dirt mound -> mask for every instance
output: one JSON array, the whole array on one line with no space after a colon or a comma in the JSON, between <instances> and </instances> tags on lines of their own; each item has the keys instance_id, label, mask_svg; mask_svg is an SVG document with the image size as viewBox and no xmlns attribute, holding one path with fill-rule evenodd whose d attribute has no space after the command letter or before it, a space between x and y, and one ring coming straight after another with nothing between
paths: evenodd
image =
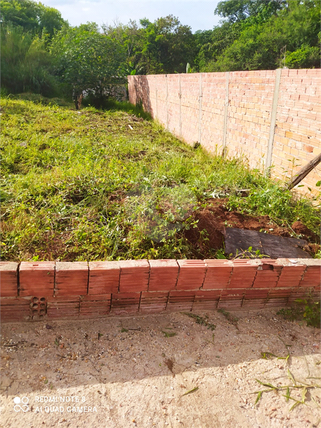
<instances>
[{"instance_id":1,"label":"dirt mound","mask_svg":"<svg viewBox=\"0 0 321 428\"><path fill-rule=\"evenodd\" d=\"M223 248L225 227L229 227L264 232L277 236L288 237L294 236L293 231L308 241L317 241L317 236L303 224L297 220L292 226L292 229L278 226L269 216L253 216L240 213L236 211L229 211L226 207L227 199L210 199L207 208L194 212L194 220L198 221L196 227L186 231L185 236L191 242L198 253L203 256L210 250L215 251ZM316 253L318 245L312 244L308 250Z\"/></svg>"},{"instance_id":2,"label":"dirt mound","mask_svg":"<svg viewBox=\"0 0 321 428\"><path fill-rule=\"evenodd\" d=\"M318 239L317 235L312 231L305 226L302 222L298 221L295 221L292 225L292 227L293 231L299 235L301 235L311 239L309 240L317 241Z\"/></svg>"}]
</instances>

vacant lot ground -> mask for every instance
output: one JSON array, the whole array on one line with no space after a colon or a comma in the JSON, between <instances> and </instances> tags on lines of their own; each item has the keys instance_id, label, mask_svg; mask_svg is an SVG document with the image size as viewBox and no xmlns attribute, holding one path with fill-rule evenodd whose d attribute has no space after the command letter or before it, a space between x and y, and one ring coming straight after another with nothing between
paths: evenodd
<instances>
[{"instance_id":1,"label":"vacant lot ground","mask_svg":"<svg viewBox=\"0 0 321 428\"><path fill-rule=\"evenodd\" d=\"M202 313L193 318L181 313L162 314L131 318L113 318L82 321L71 321L4 324L2 328L1 413L1 427L10 428L68 427L72 428L89 427L127 428L132 427L184 427L188 428L239 427L284 428L321 427L321 377L320 330L284 320L272 310L233 313L227 317L218 312ZM24 400L14 409L16 396ZM78 413L77 409L85 406L87 412ZM255 405L259 391L264 391L260 399ZM206 325L197 324L195 320L206 321ZM272 384L273 388L257 382ZM79 402L66 402L78 398Z\"/></svg>"},{"instance_id":2,"label":"vacant lot ground","mask_svg":"<svg viewBox=\"0 0 321 428\"><path fill-rule=\"evenodd\" d=\"M1 224L3 233L2 256L4 260L106 260L152 258L210 258L224 255L221 230L226 226L252 228L281 235L307 238L312 243L318 243L320 220L319 212L307 200L297 200L277 183L268 179L258 171L250 171L246 165L246 159L224 159L219 156L210 156L200 147L195 149L184 144L153 122L123 111L101 111L91 108L75 111L55 105L41 105L29 101L2 99L1 104L2 137L1 142L1 195L2 205ZM319 251L318 246L309 249L313 255Z\"/></svg>"},{"instance_id":3,"label":"vacant lot ground","mask_svg":"<svg viewBox=\"0 0 321 428\"><path fill-rule=\"evenodd\" d=\"M2 99L1 104L2 137L1 142L1 199L2 203L1 224L3 233L2 256L4 260L106 260L152 258L202 258L223 257L222 229L226 226L250 228L280 235L306 238L311 244L319 242L320 212L304 199L297 200L277 183L268 179L258 171L250 171L246 165L246 159L225 159L219 156L210 156L200 147L195 149L181 142L155 123L134 115L134 111L101 111L90 107L77 112L54 104L44 105L20 100ZM312 246L308 249L313 255L319 252L319 247Z\"/></svg>"}]
</instances>

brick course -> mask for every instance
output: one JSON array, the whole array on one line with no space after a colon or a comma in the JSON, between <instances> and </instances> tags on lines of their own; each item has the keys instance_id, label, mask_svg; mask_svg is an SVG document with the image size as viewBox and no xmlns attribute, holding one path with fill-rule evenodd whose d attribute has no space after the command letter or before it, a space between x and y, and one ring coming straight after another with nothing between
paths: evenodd
<instances>
[{"instance_id":1,"label":"brick course","mask_svg":"<svg viewBox=\"0 0 321 428\"><path fill-rule=\"evenodd\" d=\"M321 260L313 259L259 259L255 260L134 260L115 262L77 262L72 263L54 262L24 262L20 264L3 262L0 265L1 279L1 321L20 321L46 319L75 319L103 317L110 315L126 315L138 313L157 313L165 311L186 311L213 310L217 308L244 309L271 307L281 307L291 303L298 298L303 298L309 295L316 299L320 298L321 268ZM55 282L50 278L56 272ZM22 290L25 296L18 296Z\"/></svg>"}]
</instances>

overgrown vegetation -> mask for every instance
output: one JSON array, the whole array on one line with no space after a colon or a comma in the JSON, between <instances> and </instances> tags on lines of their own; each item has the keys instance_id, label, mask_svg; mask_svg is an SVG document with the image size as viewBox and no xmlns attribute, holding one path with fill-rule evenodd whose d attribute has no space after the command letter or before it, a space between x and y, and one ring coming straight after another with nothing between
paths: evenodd
<instances>
[{"instance_id":1,"label":"overgrown vegetation","mask_svg":"<svg viewBox=\"0 0 321 428\"><path fill-rule=\"evenodd\" d=\"M195 149L182 143L155 123L135 115L140 110L127 104L127 112L118 110L104 111L89 107L78 112L54 103L45 104L4 98L2 102L1 177L1 222L3 237L1 247L3 260L95 260L183 258L197 258L216 257L210 250L197 251L186 237L186 230L198 227L194 214L206 206L208 198L215 193L228 192L231 206L237 206L237 189L250 189L250 196L240 204L243 210L270 215L282 222L302 221L317 233L320 226L318 212L306 199L297 200L288 192L256 170L252 171L239 159L224 159L218 155L210 156L200 147ZM261 196L265 202L264 206L252 202ZM283 203L289 206L280 211Z\"/></svg>"}]
</instances>

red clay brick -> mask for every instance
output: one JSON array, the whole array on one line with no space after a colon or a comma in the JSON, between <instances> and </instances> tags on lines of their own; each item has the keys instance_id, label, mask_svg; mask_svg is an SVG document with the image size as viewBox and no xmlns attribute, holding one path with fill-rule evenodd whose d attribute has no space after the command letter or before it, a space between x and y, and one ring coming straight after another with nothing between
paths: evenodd
<instances>
[{"instance_id":1,"label":"red clay brick","mask_svg":"<svg viewBox=\"0 0 321 428\"><path fill-rule=\"evenodd\" d=\"M58 296L60 297L52 298L48 299L47 304L47 315L49 319L69 319L78 318L79 314L80 306L80 297L74 296L75 297L67 296Z\"/></svg>"},{"instance_id":2,"label":"red clay brick","mask_svg":"<svg viewBox=\"0 0 321 428\"><path fill-rule=\"evenodd\" d=\"M289 301L291 303L292 303L297 299L306 299L312 292L313 294L314 289L313 287L307 288L309 287L299 287L292 289L290 294Z\"/></svg>"},{"instance_id":3,"label":"red clay brick","mask_svg":"<svg viewBox=\"0 0 321 428\"><path fill-rule=\"evenodd\" d=\"M54 291L55 271L55 262L48 262L44 261L42 262L21 262L19 270L19 280L20 288L19 295L23 296L48 297L53 296Z\"/></svg>"},{"instance_id":4,"label":"red clay brick","mask_svg":"<svg viewBox=\"0 0 321 428\"><path fill-rule=\"evenodd\" d=\"M119 289L120 275L120 267L119 262L115 261L103 261L99 262L89 262L89 282L88 295L95 295L113 293L117 293Z\"/></svg>"},{"instance_id":5,"label":"red clay brick","mask_svg":"<svg viewBox=\"0 0 321 428\"><path fill-rule=\"evenodd\" d=\"M265 308L284 308L286 305L287 307L288 299L289 298L284 298L280 297L278 298L269 298L266 303L265 306Z\"/></svg>"},{"instance_id":6,"label":"red clay brick","mask_svg":"<svg viewBox=\"0 0 321 428\"><path fill-rule=\"evenodd\" d=\"M169 291L175 289L178 276L179 266L176 260L171 260L168 259L164 260L149 260L150 268L149 291Z\"/></svg>"},{"instance_id":7,"label":"red clay brick","mask_svg":"<svg viewBox=\"0 0 321 428\"><path fill-rule=\"evenodd\" d=\"M119 293L147 291L148 287L149 275L149 271L150 267L147 260L125 260L119 262L120 266L120 284Z\"/></svg>"},{"instance_id":8,"label":"red clay brick","mask_svg":"<svg viewBox=\"0 0 321 428\"><path fill-rule=\"evenodd\" d=\"M142 292L141 300L140 305L140 312L145 313L156 313L161 312L166 310L167 302L169 297L169 293L167 292Z\"/></svg>"},{"instance_id":9,"label":"red clay brick","mask_svg":"<svg viewBox=\"0 0 321 428\"><path fill-rule=\"evenodd\" d=\"M166 309L169 311L191 311L192 307L195 297L195 292L191 291L171 291L169 295L169 298Z\"/></svg>"},{"instance_id":10,"label":"red clay brick","mask_svg":"<svg viewBox=\"0 0 321 428\"><path fill-rule=\"evenodd\" d=\"M179 277L177 283L177 290L196 290L201 288L203 284L205 276L206 270L206 263L202 260L178 260L179 268Z\"/></svg>"},{"instance_id":11,"label":"red clay brick","mask_svg":"<svg viewBox=\"0 0 321 428\"><path fill-rule=\"evenodd\" d=\"M16 297L5 297L0 299L1 311L0 309L1 322L22 321L30 320L32 315L30 306L32 302L30 297L26 298Z\"/></svg>"},{"instance_id":12,"label":"red clay brick","mask_svg":"<svg viewBox=\"0 0 321 428\"><path fill-rule=\"evenodd\" d=\"M193 311L208 310L212 310L216 309L221 294L221 290L200 290L195 292L195 296L192 308Z\"/></svg>"},{"instance_id":13,"label":"red clay brick","mask_svg":"<svg viewBox=\"0 0 321 428\"><path fill-rule=\"evenodd\" d=\"M135 292L129 293L123 293L113 294L112 297L111 309L110 313L114 315L123 315L130 314L138 312L139 308L140 299L141 293Z\"/></svg>"},{"instance_id":14,"label":"red clay brick","mask_svg":"<svg viewBox=\"0 0 321 428\"><path fill-rule=\"evenodd\" d=\"M80 317L84 318L88 318L103 317L108 315L110 311L111 301L111 294L104 294L100 295L91 295L85 296L80 299L80 309L79 313Z\"/></svg>"},{"instance_id":15,"label":"red clay brick","mask_svg":"<svg viewBox=\"0 0 321 428\"><path fill-rule=\"evenodd\" d=\"M247 310L256 309L263 309L265 306L267 302L267 299L260 299L257 298L253 299L244 299L242 303L242 309L249 309Z\"/></svg>"},{"instance_id":16,"label":"red clay brick","mask_svg":"<svg viewBox=\"0 0 321 428\"><path fill-rule=\"evenodd\" d=\"M245 299L250 300L261 299L265 299L267 298L270 291L270 289L269 288L263 289L256 289L250 288L252 289L247 289L245 293Z\"/></svg>"},{"instance_id":17,"label":"red clay brick","mask_svg":"<svg viewBox=\"0 0 321 428\"><path fill-rule=\"evenodd\" d=\"M237 309L241 308L243 300L241 299L237 299L221 298L218 303L217 309Z\"/></svg>"},{"instance_id":18,"label":"red clay brick","mask_svg":"<svg viewBox=\"0 0 321 428\"><path fill-rule=\"evenodd\" d=\"M283 268L277 284L277 287L298 287L301 281L302 277L303 274L306 268L306 266L298 265L293 265L289 266L283 266Z\"/></svg>"},{"instance_id":19,"label":"red clay brick","mask_svg":"<svg viewBox=\"0 0 321 428\"><path fill-rule=\"evenodd\" d=\"M233 309L234 308L238 308L242 306L243 298L245 294L246 290L246 288L242 289L230 289L224 290L222 291L220 299L218 303L218 308L229 308Z\"/></svg>"},{"instance_id":20,"label":"red clay brick","mask_svg":"<svg viewBox=\"0 0 321 428\"><path fill-rule=\"evenodd\" d=\"M243 260L233 260L233 269L230 281L227 288L249 288L253 286L254 280L257 270L257 266L249 261Z\"/></svg>"},{"instance_id":21,"label":"red clay brick","mask_svg":"<svg viewBox=\"0 0 321 428\"><path fill-rule=\"evenodd\" d=\"M18 296L18 274L17 276L18 270L18 263L14 262L7 262L3 261L5 262L0 262L0 297L14 297Z\"/></svg>"},{"instance_id":22,"label":"red clay brick","mask_svg":"<svg viewBox=\"0 0 321 428\"><path fill-rule=\"evenodd\" d=\"M86 295L87 293L89 271L87 262L56 262L56 275L55 292L55 296L67 296Z\"/></svg>"},{"instance_id":23,"label":"red clay brick","mask_svg":"<svg viewBox=\"0 0 321 428\"><path fill-rule=\"evenodd\" d=\"M197 301L206 300L210 300L219 299L221 295L222 291L223 290L202 290L204 289L195 291L195 302Z\"/></svg>"},{"instance_id":24,"label":"red clay brick","mask_svg":"<svg viewBox=\"0 0 321 428\"><path fill-rule=\"evenodd\" d=\"M221 294L221 298L234 299L238 299L243 298L246 292L247 292L247 288L240 288L238 289L232 289L222 290Z\"/></svg>"},{"instance_id":25,"label":"red clay brick","mask_svg":"<svg viewBox=\"0 0 321 428\"><path fill-rule=\"evenodd\" d=\"M232 261L222 260L206 259L204 261L207 267L206 275L203 286L203 289L223 289L227 288L229 282L233 267Z\"/></svg>"},{"instance_id":26,"label":"red clay brick","mask_svg":"<svg viewBox=\"0 0 321 428\"><path fill-rule=\"evenodd\" d=\"M306 271L305 271L302 279L299 285L305 287L320 287L321 283L321 266L307 266Z\"/></svg>"},{"instance_id":27,"label":"red clay brick","mask_svg":"<svg viewBox=\"0 0 321 428\"><path fill-rule=\"evenodd\" d=\"M45 297L37 298L39 297L33 297L30 304L31 314L31 316L33 320L37 320L41 319L46 316L47 310L47 302Z\"/></svg>"},{"instance_id":28,"label":"red clay brick","mask_svg":"<svg viewBox=\"0 0 321 428\"><path fill-rule=\"evenodd\" d=\"M268 298L286 297L289 297L293 291L295 289L293 288L289 288L285 287L287 288L276 288L270 289Z\"/></svg>"},{"instance_id":29,"label":"red clay brick","mask_svg":"<svg viewBox=\"0 0 321 428\"><path fill-rule=\"evenodd\" d=\"M271 123L271 113L276 74L276 70L264 71L230 72L228 93L229 103L227 127L227 143L230 155L237 155L242 152L249 160L251 167L261 166L267 147L267 139ZM200 74L174 75L167 76L159 75L142 77L138 76L129 76L128 80L129 100L134 103L141 100L145 109L148 111L172 132L190 144L198 139L199 123L198 125L199 108ZM282 70L277 110L277 126L275 130L276 135L289 123L296 124L298 118L306 118L304 135L312 135L311 131L315 131L320 142L320 129L316 113L320 110L318 93L320 85L316 70L308 69L302 73L298 70ZM213 152L223 144L225 100L226 94L226 73L202 73L202 86L201 143L208 151ZM290 151L291 140L287 137L280 155L274 146L271 162L276 166L278 158L284 155L284 167L287 171L291 168ZM315 184L318 180L312 172L303 181L304 187L297 190L307 193L306 185L311 187L313 192L317 194L318 190ZM286 131L298 143L302 136L301 130L289 126ZM284 179L284 169L273 168L271 173L278 178ZM310 152L315 145L308 139L305 143ZM257 137L257 129L266 140L261 144L262 137ZM300 151L301 158L305 152Z\"/></svg>"},{"instance_id":30,"label":"red clay brick","mask_svg":"<svg viewBox=\"0 0 321 428\"><path fill-rule=\"evenodd\" d=\"M316 289L312 291L311 291L310 295L312 300L321 302L321 290L316 290Z\"/></svg>"},{"instance_id":31,"label":"red clay brick","mask_svg":"<svg viewBox=\"0 0 321 428\"><path fill-rule=\"evenodd\" d=\"M278 280L282 270L283 265L278 265L275 260L265 259L260 262L257 269L257 273L254 281L253 288L271 288L276 287Z\"/></svg>"}]
</instances>

